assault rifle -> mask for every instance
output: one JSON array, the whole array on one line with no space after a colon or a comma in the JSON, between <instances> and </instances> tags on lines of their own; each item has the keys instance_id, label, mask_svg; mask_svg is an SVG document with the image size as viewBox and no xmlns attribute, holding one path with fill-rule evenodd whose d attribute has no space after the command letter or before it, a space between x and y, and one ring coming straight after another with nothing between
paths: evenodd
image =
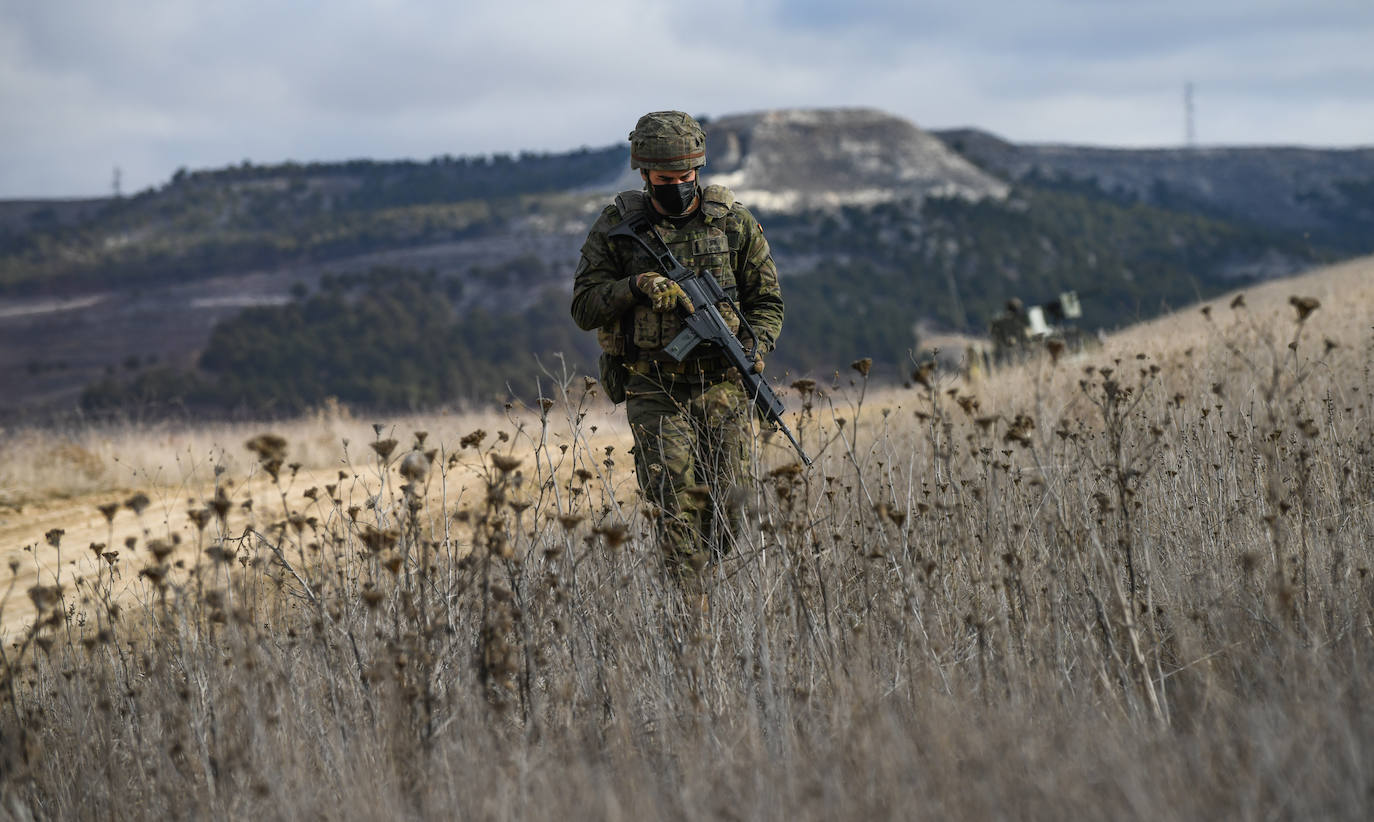
<instances>
[{"instance_id":1,"label":"assault rifle","mask_svg":"<svg viewBox=\"0 0 1374 822\"><path fill-rule=\"evenodd\" d=\"M653 257L662 273L682 287L695 310L682 318L686 326L663 350L680 363L701 343L711 343L720 348L730 364L739 374L751 402L771 424L783 433L796 450L806 466L813 463L782 419L784 406L762 375L754 371L759 339L739 308L729 297L708 270L698 274L682 265L673 255L657 231L642 214L632 214L608 232L608 237L622 236L634 240ZM746 352L737 337L729 328L716 306L720 302L728 302L753 342L750 352Z\"/></svg>"}]
</instances>

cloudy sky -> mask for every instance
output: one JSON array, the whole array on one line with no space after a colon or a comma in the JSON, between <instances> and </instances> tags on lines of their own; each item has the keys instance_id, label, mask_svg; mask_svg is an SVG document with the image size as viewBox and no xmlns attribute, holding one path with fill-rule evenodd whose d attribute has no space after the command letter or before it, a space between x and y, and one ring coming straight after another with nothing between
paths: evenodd
<instances>
[{"instance_id":1,"label":"cloudy sky","mask_svg":"<svg viewBox=\"0 0 1374 822\"><path fill-rule=\"evenodd\" d=\"M639 113L668 107L711 116L785 107L878 107L928 128L976 126L1016 141L1133 146L1177 146L1185 139L1184 86L1194 83L1195 131L1199 144L1374 145L1374 0L843 0L701 0L691 3L650 0L318 0L0 0L0 198L108 195L118 166L125 193L164 183L177 168L214 168L249 160L257 163L567 150L622 142Z\"/></svg>"}]
</instances>

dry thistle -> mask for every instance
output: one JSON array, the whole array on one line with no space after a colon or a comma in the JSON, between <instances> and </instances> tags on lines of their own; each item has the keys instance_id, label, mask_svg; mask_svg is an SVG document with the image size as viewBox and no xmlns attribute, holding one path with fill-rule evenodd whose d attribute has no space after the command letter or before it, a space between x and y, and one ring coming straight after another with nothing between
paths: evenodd
<instances>
[{"instance_id":1,"label":"dry thistle","mask_svg":"<svg viewBox=\"0 0 1374 822\"><path fill-rule=\"evenodd\" d=\"M508 474L518 468L521 463L520 459L505 455L493 453L491 457L492 464L503 474Z\"/></svg>"},{"instance_id":2,"label":"dry thistle","mask_svg":"<svg viewBox=\"0 0 1374 822\"><path fill-rule=\"evenodd\" d=\"M169 570L165 564L146 567L139 572L139 575L146 578L159 588L163 587L166 576Z\"/></svg>"},{"instance_id":3,"label":"dry thistle","mask_svg":"<svg viewBox=\"0 0 1374 822\"><path fill-rule=\"evenodd\" d=\"M933 388L932 377L935 370L935 365L934 361L926 361L919 364L914 371L912 375L912 380L916 383L928 389Z\"/></svg>"},{"instance_id":4,"label":"dry thistle","mask_svg":"<svg viewBox=\"0 0 1374 822\"><path fill-rule=\"evenodd\" d=\"M608 549L615 550L627 540L629 535L629 530L625 526L618 524L606 525L593 529L593 533L601 536L605 542Z\"/></svg>"},{"instance_id":5,"label":"dry thistle","mask_svg":"<svg viewBox=\"0 0 1374 822\"><path fill-rule=\"evenodd\" d=\"M1032 444L1029 435L1029 431L1034 430L1035 426L1034 420L1030 416L1018 413L1011 423L1004 437L1004 441L1016 443L1027 447Z\"/></svg>"},{"instance_id":6,"label":"dry thistle","mask_svg":"<svg viewBox=\"0 0 1374 822\"><path fill-rule=\"evenodd\" d=\"M151 501L146 494L139 492L130 497L124 502L124 506L135 512L135 516L141 516L142 512L150 506Z\"/></svg>"},{"instance_id":7,"label":"dry thistle","mask_svg":"<svg viewBox=\"0 0 1374 822\"><path fill-rule=\"evenodd\" d=\"M222 564L229 564L236 556L236 552L225 548L222 544L216 543L205 550L204 553L213 561Z\"/></svg>"},{"instance_id":8,"label":"dry thistle","mask_svg":"<svg viewBox=\"0 0 1374 822\"><path fill-rule=\"evenodd\" d=\"M160 539L155 539L148 542L146 546L147 550L153 555L156 560L160 563L173 552L174 547L170 542Z\"/></svg>"},{"instance_id":9,"label":"dry thistle","mask_svg":"<svg viewBox=\"0 0 1374 822\"><path fill-rule=\"evenodd\" d=\"M370 446L377 454L380 460L386 461L398 443L395 439L387 439L372 442Z\"/></svg>"},{"instance_id":10,"label":"dry thistle","mask_svg":"<svg viewBox=\"0 0 1374 822\"><path fill-rule=\"evenodd\" d=\"M1312 297L1303 297L1294 295L1289 297L1289 303L1294 306L1297 313L1297 322L1302 323L1316 310L1321 306L1320 301Z\"/></svg>"},{"instance_id":11,"label":"dry thistle","mask_svg":"<svg viewBox=\"0 0 1374 822\"><path fill-rule=\"evenodd\" d=\"M867 377L871 369L872 363L872 359L868 357L864 357L855 361L850 364L851 368L856 371L862 376Z\"/></svg>"},{"instance_id":12,"label":"dry thistle","mask_svg":"<svg viewBox=\"0 0 1374 822\"><path fill-rule=\"evenodd\" d=\"M393 547L398 541L401 535L399 531L393 528L381 530L371 526L367 526L360 536L365 546L374 553L380 553Z\"/></svg>"},{"instance_id":13,"label":"dry thistle","mask_svg":"<svg viewBox=\"0 0 1374 822\"><path fill-rule=\"evenodd\" d=\"M256 454L261 462L266 463L274 460L284 461L287 449L287 441L279 435L268 433L264 433L256 436L246 442L245 447Z\"/></svg>"},{"instance_id":14,"label":"dry thistle","mask_svg":"<svg viewBox=\"0 0 1374 822\"><path fill-rule=\"evenodd\" d=\"M403 458L399 467L399 472L403 478L412 483L423 483L428 476L430 468L430 461L421 451L411 451Z\"/></svg>"},{"instance_id":15,"label":"dry thistle","mask_svg":"<svg viewBox=\"0 0 1374 822\"><path fill-rule=\"evenodd\" d=\"M213 512L208 508L194 508L187 511L188 518L192 521L198 531L203 532L213 515Z\"/></svg>"},{"instance_id":16,"label":"dry thistle","mask_svg":"<svg viewBox=\"0 0 1374 822\"><path fill-rule=\"evenodd\" d=\"M105 518L108 523L112 523L115 515L121 506L116 502L110 502L98 506L98 509Z\"/></svg>"},{"instance_id":17,"label":"dry thistle","mask_svg":"<svg viewBox=\"0 0 1374 822\"><path fill-rule=\"evenodd\" d=\"M27 593L37 612L41 614L58 605L60 601L62 592L62 586L58 585L47 586L43 585L36 585L28 589Z\"/></svg>"},{"instance_id":18,"label":"dry thistle","mask_svg":"<svg viewBox=\"0 0 1374 822\"><path fill-rule=\"evenodd\" d=\"M215 497L208 503L211 509L220 521L222 526L226 522L228 513L232 506L232 502L226 494L223 488L217 488Z\"/></svg>"},{"instance_id":19,"label":"dry thistle","mask_svg":"<svg viewBox=\"0 0 1374 822\"><path fill-rule=\"evenodd\" d=\"M1244 293L1237 295L1231 302L1229 306L1232 310L1238 310L1246 307Z\"/></svg>"}]
</instances>

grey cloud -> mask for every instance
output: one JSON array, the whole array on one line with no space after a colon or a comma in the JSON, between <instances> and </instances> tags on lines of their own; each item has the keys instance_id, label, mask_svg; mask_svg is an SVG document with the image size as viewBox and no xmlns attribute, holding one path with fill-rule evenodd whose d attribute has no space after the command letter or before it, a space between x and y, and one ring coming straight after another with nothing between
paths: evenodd
<instances>
[{"instance_id":1,"label":"grey cloud","mask_svg":"<svg viewBox=\"0 0 1374 822\"><path fill-rule=\"evenodd\" d=\"M0 195L103 193L115 162L124 168L127 189L162 183L177 166L218 166L249 158L258 161L412 157L528 150L559 150L621 141L640 112L670 106L712 116L786 106L874 105L928 126L977 125L1015 139L1137 144L1178 139L1183 81L1197 81L1201 131L1216 141L1264 141L1267 127L1275 140L1333 143L1369 142L1369 122L1358 112L1374 109L1374 62L1365 43L1374 42L1374 9L1366 1L1293 4L1274 0L1134 3L1101 2L979 3L783 0L755 4L710 0L689 5L606 0L590 15L584 6L547 0L510 0L491 4L371 0L286 4L255 0L226 4L76 0L12 5L0 15L0 139L8 148L0 164Z\"/></svg>"}]
</instances>

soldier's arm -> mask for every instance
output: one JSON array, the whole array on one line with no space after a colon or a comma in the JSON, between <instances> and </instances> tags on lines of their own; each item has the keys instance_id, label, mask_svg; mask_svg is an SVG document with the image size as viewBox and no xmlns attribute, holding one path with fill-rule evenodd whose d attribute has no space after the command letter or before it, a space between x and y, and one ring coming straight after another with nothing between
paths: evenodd
<instances>
[{"instance_id":1,"label":"soldier's arm","mask_svg":"<svg viewBox=\"0 0 1374 822\"><path fill-rule=\"evenodd\" d=\"M572 316L580 329L590 330L611 324L645 296L634 286L635 274L626 275L621 272L605 233L619 221L615 207L608 207L593 225L583 246L575 276L571 309Z\"/></svg>"},{"instance_id":2,"label":"soldier's arm","mask_svg":"<svg viewBox=\"0 0 1374 822\"><path fill-rule=\"evenodd\" d=\"M760 337L759 344L760 353L766 353L774 349L783 324L784 308L776 267L771 256L771 251L758 222L746 208L736 205L737 214L744 227L744 242L739 250L737 280L739 286L738 301L747 321Z\"/></svg>"}]
</instances>

